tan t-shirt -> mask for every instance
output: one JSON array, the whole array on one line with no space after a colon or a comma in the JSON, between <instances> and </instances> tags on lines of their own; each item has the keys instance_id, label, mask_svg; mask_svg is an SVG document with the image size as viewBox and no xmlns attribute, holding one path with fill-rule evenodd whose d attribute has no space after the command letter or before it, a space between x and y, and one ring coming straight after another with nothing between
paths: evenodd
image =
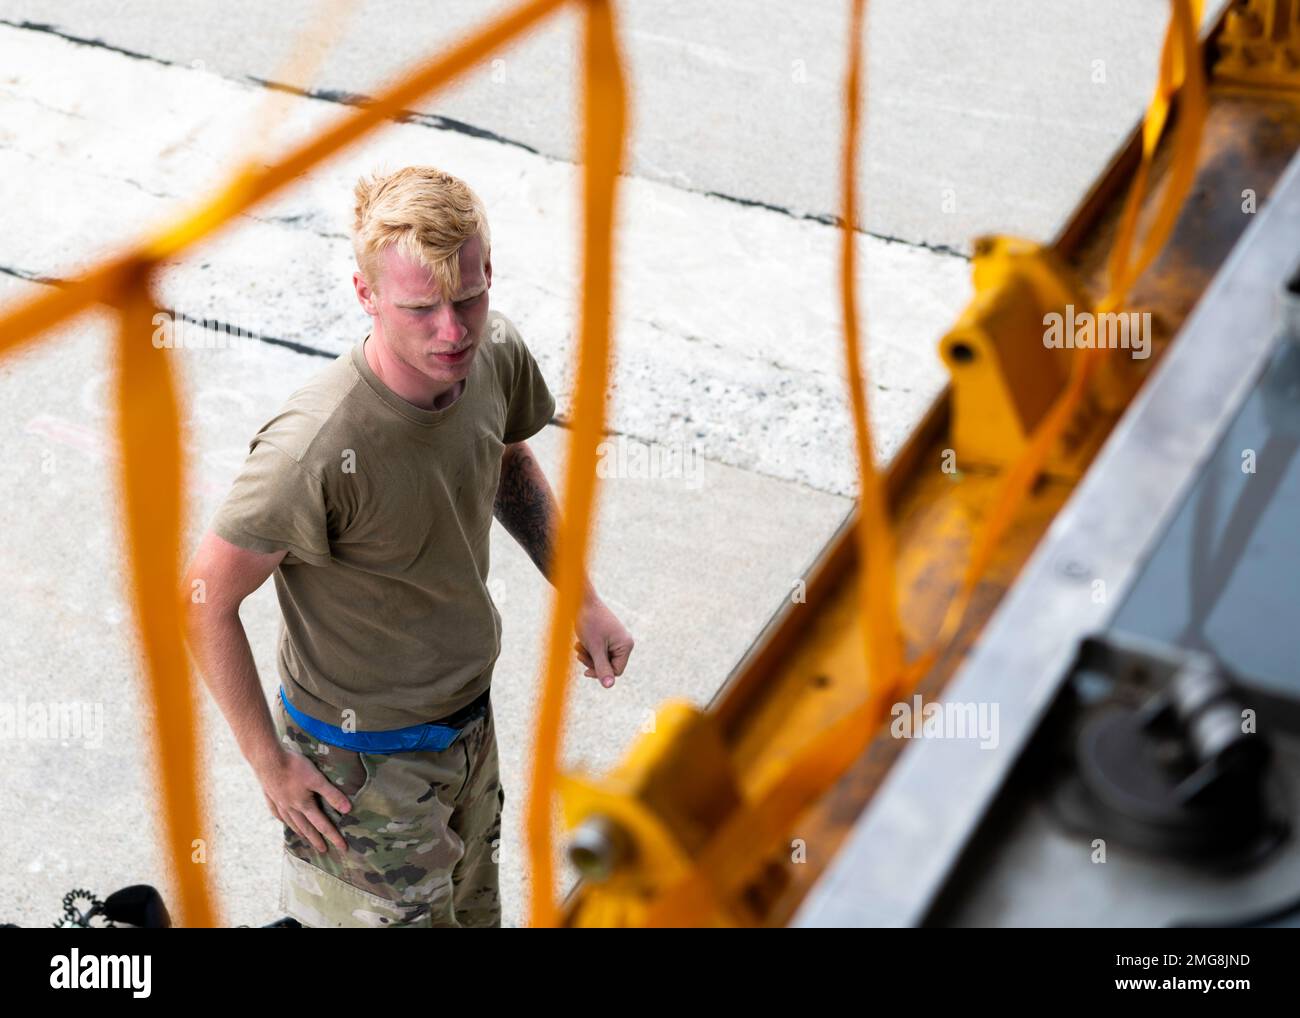
<instances>
[{"instance_id":1,"label":"tan t-shirt","mask_svg":"<svg viewBox=\"0 0 1300 1018\"><path fill-rule=\"evenodd\" d=\"M384 730L433 720L460 709L488 688L500 647L500 615L488 591L489 537L504 445L532 437L554 416L555 402L532 355L511 321L493 310L460 397L441 410L422 410L393 393L374 373L362 352L366 337L297 390L251 440L249 456L211 525L219 537L258 553L287 549L274 577L282 615L278 661L280 678L292 706L328 724L345 725L344 711L353 711L357 731Z\"/></svg>"}]
</instances>

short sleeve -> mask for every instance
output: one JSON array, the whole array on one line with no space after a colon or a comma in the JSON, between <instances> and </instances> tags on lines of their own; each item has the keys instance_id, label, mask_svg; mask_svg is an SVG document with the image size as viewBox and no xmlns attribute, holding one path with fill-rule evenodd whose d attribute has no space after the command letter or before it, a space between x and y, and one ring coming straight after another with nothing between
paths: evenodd
<instances>
[{"instance_id":1,"label":"short sleeve","mask_svg":"<svg viewBox=\"0 0 1300 1018\"><path fill-rule=\"evenodd\" d=\"M540 431L554 416L556 404L539 367L525 343L514 328L507 329L513 351L513 370L507 398L507 415L503 439L506 444L521 442Z\"/></svg>"},{"instance_id":2,"label":"short sleeve","mask_svg":"<svg viewBox=\"0 0 1300 1018\"><path fill-rule=\"evenodd\" d=\"M328 533L328 516L324 489L319 479L314 477L294 458L268 441L255 438L252 448L225 501L210 524L216 534L232 544L256 552L288 551L284 562L292 564L296 561L327 566L331 562Z\"/></svg>"}]
</instances>

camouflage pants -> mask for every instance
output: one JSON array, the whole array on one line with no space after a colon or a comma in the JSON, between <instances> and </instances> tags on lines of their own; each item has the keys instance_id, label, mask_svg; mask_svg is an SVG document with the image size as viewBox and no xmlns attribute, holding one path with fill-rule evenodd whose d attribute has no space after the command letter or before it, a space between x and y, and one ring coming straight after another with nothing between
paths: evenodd
<instances>
[{"instance_id":1,"label":"camouflage pants","mask_svg":"<svg viewBox=\"0 0 1300 1018\"><path fill-rule=\"evenodd\" d=\"M497 748L492 710L466 725L457 741L445 750L380 754L362 753L323 743L299 728L276 697L273 713L282 743L309 758L352 801L352 811L342 815L317 796L323 812L349 845L343 853L329 841L323 854L285 824L280 908L309 928L406 927L501 927L497 864L504 793L500 783Z\"/></svg>"}]
</instances>

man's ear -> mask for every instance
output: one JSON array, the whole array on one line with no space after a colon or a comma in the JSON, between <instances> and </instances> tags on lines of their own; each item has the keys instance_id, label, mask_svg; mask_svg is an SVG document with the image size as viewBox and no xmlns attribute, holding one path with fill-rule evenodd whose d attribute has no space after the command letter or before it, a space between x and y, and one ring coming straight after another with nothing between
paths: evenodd
<instances>
[{"instance_id":1,"label":"man's ear","mask_svg":"<svg viewBox=\"0 0 1300 1018\"><path fill-rule=\"evenodd\" d=\"M354 288L359 301L363 308L370 316L375 317L378 313L375 304L375 294L363 274L359 271L354 271L353 278Z\"/></svg>"},{"instance_id":2,"label":"man's ear","mask_svg":"<svg viewBox=\"0 0 1300 1018\"><path fill-rule=\"evenodd\" d=\"M484 261L484 272L487 288L490 289L492 276L492 265L491 265L490 256Z\"/></svg>"}]
</instances>

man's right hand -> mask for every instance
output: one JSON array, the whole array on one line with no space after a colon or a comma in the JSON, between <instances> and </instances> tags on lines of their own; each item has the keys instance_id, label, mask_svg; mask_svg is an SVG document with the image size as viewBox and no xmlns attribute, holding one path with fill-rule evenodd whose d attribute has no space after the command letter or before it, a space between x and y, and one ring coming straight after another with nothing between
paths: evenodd
<instances>
[{"instance_id":1,"label":"man's right hand","mask_svg":"<svg viewBox=\"0 0 1300 1018\"><path fill-rule=\"evenodd\" d=\"M350 799L325 777L317 767L302 754L280 748L278 757L258 774L271 814L295 831L319 852L325 852L327 848L322 835L343 852L348 847L342 836L321 810L317 797L317 792L339 813L348 813L351 807Z\"/></svg>"}]
</instances>

